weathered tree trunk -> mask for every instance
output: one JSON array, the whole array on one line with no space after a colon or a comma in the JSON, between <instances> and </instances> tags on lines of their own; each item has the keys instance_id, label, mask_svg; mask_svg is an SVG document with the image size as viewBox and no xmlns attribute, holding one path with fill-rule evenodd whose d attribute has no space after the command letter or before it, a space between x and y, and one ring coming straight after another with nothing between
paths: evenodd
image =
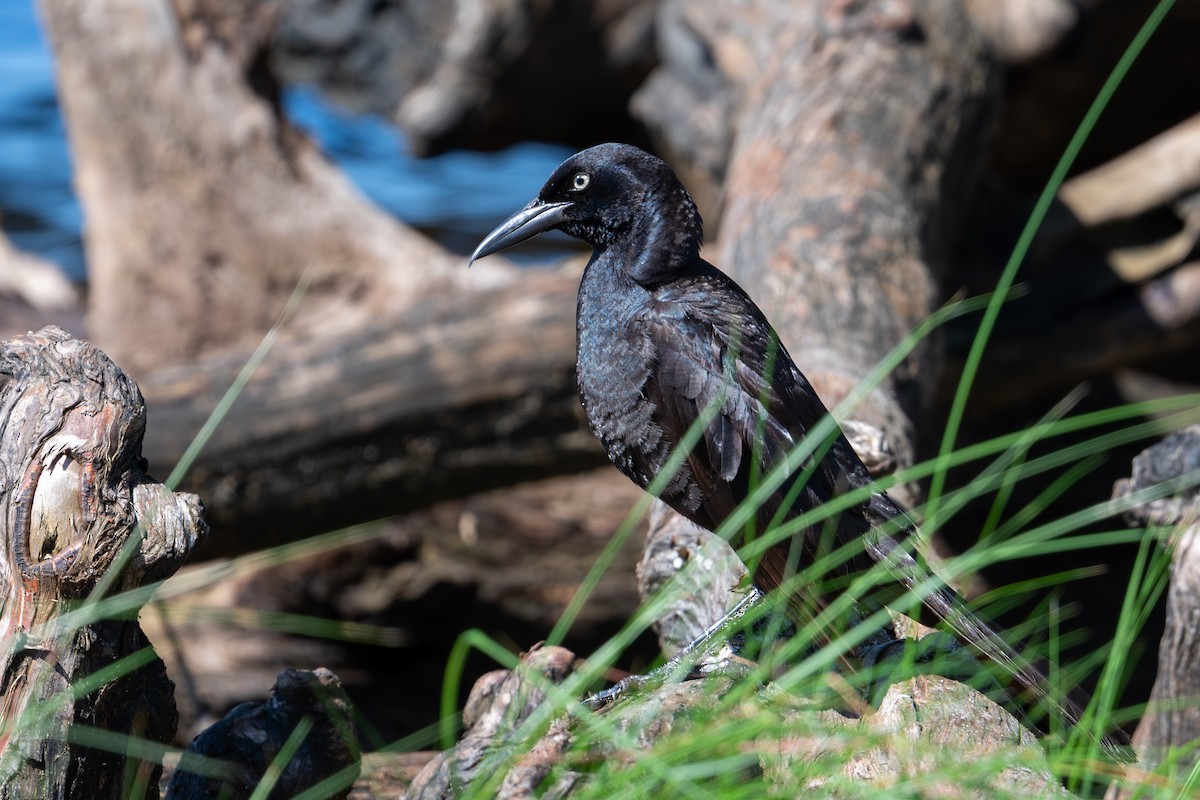
<instances>
[{"instance_id":1,"label":"weathered tree trunk","mask_svg":"<svg viewBox=\"0 0 1200 800\"><path fill-rule=\"evenodd\" d=\"M203 488L222 540L247 546L412 508L435 499L601 463L573 398L573 273L519 273L493 258L471 269L372 207L279 116L263 45L273 17L261 7L154 0L104 0L103 13L85 13L78 0L43 0L46 23L59 53L60 85L88 220L93 335L135 371L155 419L145 449L158 470L171 468L303 275L312 279L300 311L197 463L187 488ZM725 200L724 229L714 260L737 275L770 313L801 366L832 405L936 303L932 274L946 248L976 158L988 151L979 140L981 107L991 100L989 70L958 6L904 2L881 6L753 4L733 10L674 1L662 7L659 50L665 62L633 101L664 147L709 210L710 234L717 232L719 198ZM1194 269L1161 275L1142 293L1170 323L1150 324L1139 299L1121 306L1121 363L1196 342ZM882 431L900 466L911 461L913 420L937 373L924 349L853 413ZM1112 369L1114 358L1047 359L1026 381L1011 382L1012 363L1030 357L1030 341L1015 332L1020 349L996 340L994 368L979 376L981 404L1040 384L1050 389ZM645 12L629 10L592 15L609 43ZM1074 320L1051 334L1064 347L1094 343ZM1110 331L1114 313L1104 305L1086 320ZM516 37L520 26L492 19L484 25Z\"/></svg>"},{"instance_id":2,"label":"weathered tree trunk","mask_svg":"<svg viewBox=\"0 0 1200 800\"><path fill-rule=\"evenodd\" d=\"M739 43L749 60L726 72L726 83L744 99L735 112L736 144L730 156L717 257L775 317L781 337L828 405L837 404L899 342L940 303L937 283L981 163L996 74L970 21L956 5L921 0L865 5L817 0L799 5L767 2L725 7L709 24L729 31L709 44L718 53ZM901 465L912 463L912 421L935 384L937 358L923 345L852 415L884 430Z\"/></svg>"},{"instance_id":3,"label":"weathered tree trunk","mask_svg":"<svg viewBox=\"0 0 1200 800\"><path fill-rule=\"evenodd\" d=\"M1113 497L1121 497L1173 481L1192 481L1169 496L1143 504L1129 515L1137 524L1174 529L1163 544L1170 548L1172 562L1165 630L1159 645L1158 673L1145 714L1133 737L1136 748L1150 767L1160 764L1177 749L1191 747L1200 737L1200 522L1200 492L1195 483L1200 465L1200 425L1194 425L1170 435L1134 458L1131 477L1114 486ZM1198 761L1193 749L1176 762L1174 773L1181 782Z\"/></svg>"},{"instance_id":4,"label":"weathered tree trunk","mask_svg":"<svg viewBox=\"0 0 1200 800\"><path fill-rule=\"evenodd\" d=\"M281 117L276 86L265 64L265 46L274 22L273 6L181 0L46 0L39 5L56 57L59 92L71 143L77 188L87 214L90 334L140 380L154 368L181 363L229 345L254 346L270 326L303 276L310 282L294 326L330 335L339 330L381 327L381 314L396 320L415 306L460 290L484 291L512 277L502 266L486 263L471 271L421 235L397 223L361 197L343 175Z\"/></svg>"},{"instance_id":5,"label":"weathered tree trunk","mask_svg":"<svg viewBox=\"0 0 1200 800\"><path fill-rule=\"evenodd\" d=\"M206 532L199 500L192 495L175 495L143 473L140 448L145 424L144 404L136 386L100 350L53 327L9 340L0 347L0 463L3 512L0 516L0 571L5 589L0 601L0 798L99 798L158 797L159 764L124 755L127 737L168 742L177 727L172 685L135 620L144 596L107 615L88 603L162 580L172 574Z\"/></svg>"},{"instance_id":6,"label":"weathered tree trunk","mask_svg":"<svg viewBox=\"0 0 1200 800\"><path fill-rule=\"evenodd\" d=\"M59 89L68 123L82 200L87 210L92 335L120 358L142 381L155 422L145 450L158 469L172 468L302 278L309 281L298 313L193 468L187 487L203 488L222 541L254 547L427 504L432 500L599 463L600 450L584 432L573 383L574 274L520 273L495 261L472 268L361 199L342 175L280 117L263 50L272 19L264 7L140 0L107 0L102 4L46 0L42 10L58 56Z\"/></svg>"}]
</instances>

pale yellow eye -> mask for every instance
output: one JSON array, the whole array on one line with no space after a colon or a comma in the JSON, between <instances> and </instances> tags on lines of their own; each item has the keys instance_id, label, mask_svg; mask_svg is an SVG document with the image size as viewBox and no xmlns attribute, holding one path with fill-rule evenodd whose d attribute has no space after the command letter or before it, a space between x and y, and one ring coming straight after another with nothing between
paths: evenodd
<instances>
[{"instance_id":1,"label":"pale yellow eye","mask_svg":"<svg viewBox=\"0 0 1200 800\"><path fill-rule=\"evenodd\" d=\"M590 176L586 173L581 172L574 175L572 181L571 190L577 192L585 190L590 185Z\"/></svg>"}]
</instances>

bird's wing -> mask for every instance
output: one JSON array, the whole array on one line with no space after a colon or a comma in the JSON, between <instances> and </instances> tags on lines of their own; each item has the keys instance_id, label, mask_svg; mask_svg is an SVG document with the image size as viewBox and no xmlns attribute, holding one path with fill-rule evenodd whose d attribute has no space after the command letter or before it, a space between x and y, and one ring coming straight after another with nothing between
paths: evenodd
<instances>
[{"instance_id":1,"label":"bird's wing","mask_svg":"<svg viewBox=\"0 0 1200 800\"><path fill-rule=\"evenodd\" d=\"M696 522L717 526L747 494L752 473L765 474L788 454L826 411L760 312L733 283L708 279L676 285L657 294L636 324L643 333L649 371L644 387L645 398L656 410L655 419L671 442L679 443L691 422L707 413L712 415L698 443L685 462L702 495L706 520ZM824 463L800 465L829 473L810 476L814 503L833 495L839 458Z\"/></svg>"},{"instance_id":2,"label":"bird's wing","mask_svg":"<svg viewBox=\"0 0 1200 800\"><path fill-rule=\"evenodd\" d=\"M704 434L702 456L709 469L724 481L733 481L748 465L748 456L757 452L756 467L768 470L786 456L828 412L811 386L798 369L765 318L748 297L730 281L706 275L701 279L679 283L657 294L636 324L646 333L647 361L651 365L645 397L660 408L661 421L691 422L707 408L715 413ZM835 436L836 451L829 460L829 481L841 480L855 488L871 478L842 437ZM677 424L670 434L680 437L687 427Z\"/></svg>"},{"instance_id":3,"label":"bird's wing","mask_svg":"<svg viewBox=\"0 0 1200 800\"><path fill-rule=\"evenodd\" d=\"M733 481L741 470L744 457L761 432L763 447L790 445L790 435L765 414L757 395L758 381L747 381L748 372L729 343L730 336L725 322L704 306L678 302L651 306L644 323L651 354L651 368L645 388L646 397L660 412L658 416L672 439L677 442L683 437L689 424L706 413L713 414L696 452L710 474L724 481Z\"/></svg>"},{"instance_id":4,"label":"bird's wing","mask_svg":"<svg viewBox=\"0 0 1200 800\"><path fill-rule=\"evenodd\" d=\"M712 418L684 463L697 500L692 507L664 494L663 499L697 523L715 530L752 491L755 475L764 476L781 463L828 412L754 303L732 282L709 273L659 292L637 323L644 332L645 361L649 367L643 391L667 440L678 443L691 423L709 408ZM843 577L869 566L861 546L871 539L872 526L904 513L893 503L878 503L885 495L870 495L859 505L842 511L832 523L821 523L811 530L764 553L754 573L761 588L770 591L796 569L796 554L802 565L814 563L825 547L849 546L847 562L832 569ZM760 535L782 510L784 518L818 507L840 494L871 484L871 476L839 430L834 431L829 442L818 443L810 456L793 465L781 488L762 499L754 520ZM891 536L901 541L913 527L906 516ZM821 542L832 524L833 541ZM894 541L880 541L878 547L889 550ZM802 546L800 554L791 553L792 543Z\"/></svg>"}]
</instances>

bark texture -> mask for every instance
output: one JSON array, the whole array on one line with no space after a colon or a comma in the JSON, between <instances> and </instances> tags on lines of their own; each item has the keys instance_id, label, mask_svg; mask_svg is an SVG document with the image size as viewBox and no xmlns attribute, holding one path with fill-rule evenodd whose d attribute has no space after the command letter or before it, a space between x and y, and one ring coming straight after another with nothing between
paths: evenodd
<instances>
[{"instance_id":1,"label":"bark texture","mask_svg":"<svg viewBox=\"0 0 1200 800\"><path fill-rule=\"evenodd\" d=\"M708 47L732 61L724 71L726 86L741 98L732 117L737 140L729 161L716 262L737 277L775 319L782 338L828 405L835 405L938 304L936 274L943 269L965 199L977 174L989 105L997 76L969 19L944 4L908 0L878 5L812 1L797 9L769 1L722 9L705 27L720 30ZM913 418L932 391L937 362L923 345L853 415L885 431L901 464L911 463ZM697 2L693 16L698 19L708 7Z\"/></svg>"},{"instance_id":2,"label":"bark texture","mask_svg":"<svg viewBox=\"0 0 1200 800\"><path fill-rule=\"evenodd\" d=\"M437 500L597 465L605 459L583 420L575 388L573 315L576 273L555 271L523 274L520 284L430 296L401 314L376 318L373 324L342 332L283 336L244 389L191 467L184 486L204 493L215 535L208 552L213 554L263 546L423 507ZM156 422L145 451L152 463L167 467L176 463L244 364L245 353L205 358L204 365L155 370L143 383Z\"/></svg>"},{"instance_id":3,"label":"bark texture","mask_svg":"<svg viewBox=\"0 0 1200 800\"><path fill-rule=\"evenodd\" d=\"M964 790L953 777L967 763L989 762L987 777L978 788L982 795L1030 795L1040 797L1071 797L1048 768L1032 734L999 706L962 684L936 676L919 676L895 683L884 693L878 709L859 719L810 699L800 699L783 692L768 692L738 704L723 705L735 682L719 676L670 684L611 706L592 720L579 720L582 709L545 721L533 743L519 738L535 729L525 723L555 707L546 687L561 683L579 663L563 648L545 648L526 654L517 670L488 673L475 684L464 710L465 733L457 746L431 759L407 788L407 800L447 798L492 785L496 798L567 797L590 782L605 781L607 786L621 786L623 773L635 773L657 743L673 735L691 735L697 759L728 757L720 731L763 715L763 734L739 745L739 753L757 756L757 765L736 770L740 790L756 785L765 796L801 796L817 791L852 794L865 780L877 789L902 789L917 781L940 796L961 796ZM730 775L707 776L704 786L710 792ZM852 757L845 752L846 739L854 743Z\"/></svg>"},{"instance_id":4,"label":"bark texture","mask_svg":"<svg viewBox=\"0 0 1200 800\"><path fill-rule=\"evenodd\" d=\"M414 780L405 796L410 800L457 797L475 782L490 781L500 786L495 796L497 800L529 796L561 756L567 741L563 722L554 723L546 737L531 746L526 742L519 742L524 749L516 753L505 751L507 743L517 744L513 736L526 729L523 725L547 700L547 686L561 683L576 667L574 654L560 647L537 647L525 656L517 671L498 670L487 674L475 684L463 710L464 735L456 745L428 762ZM561 797L574 780L567 777L567 786L550 790L549 797ZM497 780L500 767L506 771L503 784ZM535 762L544 763L544 768L535 767Z\"/></svg>"},{"instance_id":5,"label":"bark texture","mask_svg":"<svg viewBox=\"0 0 1200 800\"><path fill-rule=\"evenodd\" d=\"M265 65L265 47L275 19L272 5L153 0L106 0L102 10L86 0L47 0L39 4L56 56L59 91L71 142L77 187L87 215L90 334L140 379L156 367L192 361L201 354L232 345L254 346L275 320L303 276L308 285L296 326L326 334L343 326L372 327L384 312L394 312L469 283L475 290L495 284L504 270L486 264L470 273L424 237L396 223L356 193L345 177L281 117L276 85ZM134 297L139 313L129 314Z\"/></svg>"},{"instance_id":6,"label":"bark texture","mask_svg":"<svg viewBox=\"0 0 1200 800\"><path fill-rule=\"evenodd\" d=\"M1159 644L1157 677L1146 712L1134 735L1134 743L1148 765L1159 765L1169 758L1175 760L1172 772L1182 781L1197 761L1194 751L1179 753L1200 739L1200 523L1200 425L1192 425L1165 438L1135 458L1130 479L1120 481L1114 488L1114 498L1122 498L1139 491L1176 487L1163 497L1142 504L1130 515L1131 521L1166 534L1162 542L1171 554L1171 574L1167 597L1166 629ZM1131 796L1131 788L1119 796Z\"/></svg>"},{"instance_id":7,"label":"bark texture","mask_svg":"<svg viewBox=\"0 0 1200 800\"><path fill-rule=\"evenodd\" d=\"M171 575L206 532L197 497L173 493L144 474L140 450L145 423L145 407L136 385L98 349L53 327L0 344L0 501L0 570L5 588L0 603L0 731L0 796L8 798L157 797L158 764L123 755L122 736L169 742L177 723L172 684L135 620L146 595L135 596L107 613L85 602L151 585Z\"/></svg>"}]
</instances>

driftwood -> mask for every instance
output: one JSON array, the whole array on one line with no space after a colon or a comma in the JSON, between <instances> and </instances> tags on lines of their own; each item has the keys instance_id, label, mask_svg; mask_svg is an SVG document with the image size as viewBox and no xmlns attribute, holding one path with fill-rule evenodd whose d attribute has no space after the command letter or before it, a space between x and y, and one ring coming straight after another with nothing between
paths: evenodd
<instances>
[{"instance_id":1,"label":"driftwood","mask_svg":"<svg viewBox=\"0 0 1200 800\"><path fill-rule=\"evenodd\" d=\"M1165 206L1200 190L1200 115L1194 116L1112 161L1069 180L1060 189L1060 198L1082 225L1092 227L1115 221L1133 218L1161 206ZM1189 219L1186 227L1194 228L1195 224Z\"/></svg>"},{"instance_id":2,"label":"driftwood","mask_svg":"<svg viewBox=\"0 0 1200 800\"><path fill-rule=\"evenodd\" d=\"M225 17L202 3L171 8L164 0L109 0L102 14L87 13L74 0L47 0L42 11L58 53L59 85L76 158L81 198L89 209L90 333L139 378L155 419L146 453L159 470L173 467L301 279L308 281L299 312L192 470L187 488L203 489L220 542L257 546L428 504L438 498L597 464L603 456L584 428L573 387L573 275L559 272L519 273L492 260L472 268L363 201L337 171L279 117L261 61L268 19L257 5ZM112 117L109 108L148 105L148 113Z\"/></svg>"},{"instance_id":3,"label":"driftwood","mask_svg":"<svg viewBox=\"0 0 1200 800\"><path fill-rule=\"evenodd\" d=\"M279 314L303 276L309 286L292 329L315 330L336 342L336 331L380 327L380 315L402 313L464 287L480 292L505 282L506 269L485 263L468 273L462 263L364 200L341 174L280 116L276 85L265 66L265 44L274 18L268 5L142 0L106 0L101 14L91 2L47 0L39 5L55 52L60 102L66 115L80 198L88 211L89 334L141 381L151 369L186 362L229 345L255 345ZM138 113L112 115L114 108L139 109Z\"/></svg>"},{"instance_id":4,"label":"driftwood","mask_svg":"<svg viewBox=\"0 0 1200 800\"><path fill-rule=\"evenodd\" d=\"M1177 749L1192 747L1200 738L1200 565L1200 491L1196 484L1200 461L1200 426L1194 425L1170 435L1134 458L1131 478L1119 481L1113 491L1115 499L1179 479L1191 481L1166 497L1143 504L1129 514L1133 523L1170 531L1162 543L1171 552L1171 576L1167 599L1166 629L1158 647L1158 674L1146 711L1134 735L1134 744L1148 764L1156 765L1175 758L1175 773L1185 777L1198 760L1194 749L1180 755Z\"/></svg>"},{"instance_id":5,"label":"driftwood","mask_svg":"<svg viewBox=\"0 0 1200 800\"><path fill-rule=\"evenodd\" d=\"M1019 793L1040 797L1068 796L1037 753L1035 739L1004 710L964 685L935 676L922 676L895 683L885 694L877 711L859 718L778 692L765 694L732 709L721 708L722 697L734 686L728 678L692 680L663 687L609 708L584 726L578 718L565 714L542 721L542 734L531 743L517 740L517 734L538 729L525 723L547 708L549 687L561 684L580 663L563 648L540 648L526 655L515 672L502 670L487 674L475 684L463 713L464 734L456 747L432 758L410 783L404 797L411 800L453 797L491 783L496 798L566 797L593 778L575 766L604 762L604 770L617 773L634 768L663 738L709 725L720 729L731 720L762 713L772 719L765 735L743 745L758 757L758 770L745 769L739 783L760 785L764 796L800 796L820 787L850 787L867 778L876 789L923 780L952 796L963 790L947 777L963 764L992 758L987 777L988 790L1004 795ZM836 742L853 736L855 755L847 757Z\"/></svg>"},{"instance_id":6,"label":"driftwood","mask_svg":"<svg viewBox=\"0 0 1200 800\"><path fill-rule=\"evenodd\" d=\"M420 306L349 333L282 339L234 405L191 470L184 486L202 491L216 532L209 554L262 546L426 506L437 500L597 465L605 458L584 424L575 389L573 313L576 277L558 272L526 275L521 283L486 291L425 298ZM177 460L243 365L244 354L208 359L206 365L157 370L142 382L155 423L145 451L152 463L170 465Z\"/></svg>"},{"instance_id":7,"label":"driftwood","mask_svg":"<svg viewBox=\"0 0 1200 800\"><path fill-rule=\"evenodd\" d=\"M458 744L431 760L415 778L406 796L410 800L451 797L460 793L474 781L494 779L498 765L503 764L508 771L503 785L496 794L497 799L529 796L561 756L566 743L563 723L555 723L540 747L536 744L524 751L528 754L514 764L505 762L504 743L547 699L547 687L561 683L575 668L575 655L562 647L535 648L525 656L522 667L514 672L503 670L488 673L476 682L463 710L464 733ZM561 792L552 790L551 796L561 796ZM551 753L548 758L543 751L548 748Z\"/></svg>"},{"instance_id":8,"label":"driftwood","mask_svg":"<svg viewBox=\"0 0 1200 800\"><path fill-rule=\"evenodd\" d=\"M173 493L143 473L140 449L145 423L144 404L135 384L97 349L52 327L37 333L9 339L0 349L0 456L3 507L0 564L5 589L0 608L2 670L0 674L0 796L8 798L109 797L157 797L158 763L124 756L128 736L159 743L170 741L176 726L173 686L136 622L137 601L115 615L92 613L83 601L96 593L96 599L160 581L171 575L206 532L197 497ZM90 691L78 692L90 680L97 681Z\"/></svg>"},{"instance_id":9,"label":"driftwood","mask_svg":"<svg viewBox=\"0 0 1200 800\"><path fill-rule=\"evenodd\" d=\"M171 576L207 532L198 497L174 493L144 474L140 448L145 422L145 406L135 384L98 349L53 327L9 340L0 347L0 462L6 471L0 561L6 588L0 608L3 695L0 699L0 797L158 798L161 761L128 755L137 739L162 746L173 738L178 720L172 683L135 619L147 595L127 601L117 613L91 612L86 602L155 584ZM336 676L326 670L282 673L267 704L241 706L199 736L185 753L167 792L171 798L249 797L290 736L302 725L306 734L278 776L274 796L292 796L338 774L329 796L346 796L357 773L358 747L348 702Z\"/></svg>"}]
</instances>

